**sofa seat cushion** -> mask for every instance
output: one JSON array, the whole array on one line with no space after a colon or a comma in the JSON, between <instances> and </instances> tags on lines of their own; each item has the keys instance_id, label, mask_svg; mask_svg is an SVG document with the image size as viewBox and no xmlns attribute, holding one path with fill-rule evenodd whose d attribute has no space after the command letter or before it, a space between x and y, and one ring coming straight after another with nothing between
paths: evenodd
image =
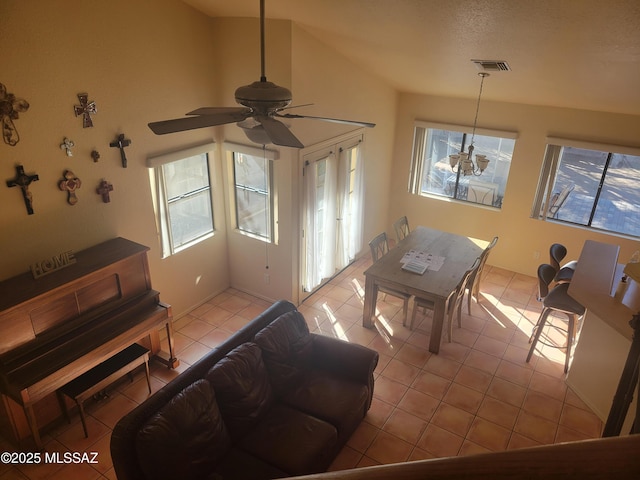
<instances>
[{"instance_id":1,"label":"sofa seat cushion","mask_svg":"<svg viewBox=\"0 0 640 480\"><path fill-rule=\"evenodd\" d=\"M261 422L239 442L238 447L286 472L290 475L302 475L326 470L334 455L337 442L337 432L334 426L324 421L281 404L275 404Z\"/></svg>"},{"instance_id":2,"label":"sofa seat cushion","mask_svg":"<svg viewBox=\"0 0 640 480\"><path fill-rule=\"evenodd\" d=\"M223 418L234 441L241 437L254 426L271 407L273 400L273 394L266 368L262 359L262 353L260 349L255 343L247 342L232 350L229 354L210 369L206 376L216 392L217 401Z\"/></svg>"},{"instance_id":3,"label":"sofa seat cushion","mask_svg":"<svg viewBox=\"0 0 640 480\"><path fill-rule=\"evenodd\" d=\"M353 431L366 414L369 395L368 388L364 385L341 379L319 370L308 371L306 376L298 384L282 395L281 402L330 423L336 427L339 433L345 432L349 433Z\"/></svg>"},{"instance_id":4,"label":"sofa seat cushion","mask_svg":"<svg viewBox=\"0 0 640 480\"><path fill-rule=\"evenodd\" d=\"M218 460L226 454L230 447L230 438L216 403L215 396L210 384L205 380L200 380L187 387L170 400L162 409L147 421L137 434L136 447L140 465L147 478L160 480L191 479L207 478L215 469Z\"/></svg>"},{"instance_id":5,"label":"sofa seat cushion","mask_svg":"<svg viewBox=\"0 0 640 480\"><path fill-rule=\"evenodd\" d=\"M237 448L232 447L216 467L215 475L212 479L219 480L269 480L288 476L287 472L285 472L251 454Z\"/></svg>"},{"instance_id":6,"label":"sofa seat cushion","mask_svg":"<svg viewBox=\"0 0 640 480\"><path fill-rule=\"evenodd\" d=\"M303 376L311 361L313 350L313 341L304 318L297 310L282 315L255 335L254 342L259 345L263 353L263 358L269 372L272 385L277 394L299 380Z\"/></svg>"}]
</instances>

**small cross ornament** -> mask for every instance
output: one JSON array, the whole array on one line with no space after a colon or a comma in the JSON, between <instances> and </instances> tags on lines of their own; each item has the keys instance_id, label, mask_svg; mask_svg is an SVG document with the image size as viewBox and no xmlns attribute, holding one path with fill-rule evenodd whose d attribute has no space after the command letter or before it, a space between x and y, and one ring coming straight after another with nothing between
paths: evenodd
<instances>
[{"instance_id":1,"label":"small cross ornament","mask_svg":"<svg viewBox=\"0 0 640 480\"><path fill-rule=\"evenodd\" d=\"M75 143L71 140L65 137L62 144L60 144L60 148L65 151L66 155L70 157L74 155L71 149L75 146Z\"/></svg>"},{"instance_id":2,"label":"small cross ornament","mask_svg":"<svg viewBox=\"0 0 640 480\"><path fill-rule=\"evenodd\" d=\"M88 101L88 93L81 93L77 95L81 105L74 105L74 112L76 116L83 115L83 128L93 127L92 117L89 115L97 113L97 109L96 105L94 101Z\"/></svg>"},{"instance_id":3,"label":"small cross ornament","mask_svg":"<svg viewBox=\"0 0 640 480\"><path fill-rule=\"evenodd\" d=\"M22 193L28 215L33 215L33 200L31 192L29 190L29 184L40 179L37 174L29 175L25 174L24 168L21 164L16 167L16 176L14 179L6 181L7 187L12 187L17 186L21 188Z\"/></svg>"},{"instance_id":4,"label":"small cross ornament","mask_svg":"<svg viewBox=\"0 0 640 480\"><path fill-rule=\"evenodd\" d=\"M124 134L119 134L116 138L116 140L110 143L110 147L119 148L121 157L122 165L123 168L127 168L127 160L124 148L130 145L132 140L126 139Z\"/></svg>"},{"instance_id":5,"label":"small cross ornament","mask_svg":"<svg viewBox=\"0 0 640 480\"><path fill-rule=\"evenodd\" d=\"M102 196L102 199L104 203L109 203L110 201L110 197L109 193L114 190L112 184L107 181L108 180L103 179L100 184L96 191L96 193L97 193Z\"/></svg>"},{"instance_id":6,"label":"small cross ornament","mask_svg":"<svg viewBox=\"0 0 640 480\"><path fill-rule=\"evenodd\" d=\"M77 204L78 200L75 192L81 185L81 180L75 176L75 174L70 170L66 170L64 173L64 179L60 181L58 185L60 190L67 191L68 195L67 202L71 205Z\"/></svg>"}]
</instances>

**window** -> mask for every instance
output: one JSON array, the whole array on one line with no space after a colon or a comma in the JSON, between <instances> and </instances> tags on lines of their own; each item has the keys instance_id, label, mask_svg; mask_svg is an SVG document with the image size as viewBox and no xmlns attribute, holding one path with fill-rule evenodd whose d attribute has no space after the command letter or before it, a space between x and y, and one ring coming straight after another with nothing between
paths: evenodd
<instances>
[{"instance_id":1,"label":"window","mask_svg":"<svg viewBox=\"0 0 640 480\"><path fill-rule=\"evenodd\" d=\"M210 143L199 147L147 159L147 166L153 169L152 179L155 186L155 203L162 246L163 258L176 253L212 235L214 230L212 207L212 196L209 170L208 151L213 148Z\"/></svg>"},{"instance_id":2,"label":"window","mask_svg":"<svg viewBox=\"0 0 640 480\"><path fill-rule=\"evenodd\" d=\"M640 197L637 186L640 182L640 151L631 148L603 145L560 139L548 139L542 173L532 214L534 218L551 219L576 225L638 237L640 236Z\"/></svg>"},{"instance_id":3,"label":"window","mask_svg":"<svg viewBox=\"0 0 640 480\"><path fill-rule=\"evenodd\" d=\"M476 133L473 140L474 148L474 156L478 154L486 155L490 162L485 171L480 175L465 175L450 166L449 155L457 154L463 151L468 151L468 146L471 141L471 131L465 131L463 127L429 124L417 124L414 130L414 140L412 164L410 175L409 189L413 194L443 196L459 200L501 208L505 191L515 143L515 135L507 132L482 131L481 134Z\"/></svg>"},{"instance_id":4,"label":"window","mask_svg":"<svg viewBox=\"0 0 640 480\"><path fill-rule=\"evenodd\" d=\"M273 190L273 161L277 156L277 152L269 150L229 143L225 143L225 147L230 153L230 174L232 178L233 194L232 203L235 207L235 224L238 231L244 234L269 242L275 242L275 220L272 190Z\"/></svg>"}]
</instances>

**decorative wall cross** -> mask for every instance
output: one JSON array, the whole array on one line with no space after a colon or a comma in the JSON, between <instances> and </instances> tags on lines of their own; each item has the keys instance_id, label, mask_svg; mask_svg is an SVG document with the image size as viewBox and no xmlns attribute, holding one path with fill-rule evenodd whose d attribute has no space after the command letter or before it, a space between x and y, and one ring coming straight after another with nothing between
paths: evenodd
<instances>
[{"instance_id":1,"label":"decorative wall cross","mask_svg":"<svg viewBox=\"0 0 640 480\"><path fill-rule=\"evenodd\" d=\"M66 155L70 157L74 155L71 149L75 146L75 143L71 140L65 137L62 144L60 144L60 148L65 151Z\"/></svg>"},{"instance_id":2,"label":"decorative wall cross","mask_svg":"<svg viewBox=\"0 0 640 480\"><path fill-rule=\"evenodd\" d=\"M94 101L88 101L88 93L81 93L77 95L81 105L74 106L74 112L76 116L83 115L83 128L93 127L92 117L89 115L97 113L97 109L96 105Z\"/></svg>"},{"instance_id":3,"label":"decorative wall cross","mask_svg":"<svg viewBox=\"0 0 640 480\"><path fill-rule=\"evenodd\" d=\"M15 146L19 140L19 136L13 121L19 118L19 113L27 111L29 107L29 103L25 100L17 97L11 93L7 93L6 87L0 82L0 120L2 131L2 135L5 143L11 146Z\"/></svg>"},{"instance_id":4,"label":"decorative wall cross","mask_svg":"<svg viewBox=\"0 0 640 480\"><path fill-rule=\"evenodd\" d=\"M67 202L71 205L75 205L78 201L75 191L81 186L81 180L75 176L75 174L70 170L66 170L64 173L64 179L60 181L58 185L60 190L67 191L68 195Z\"/></svg>"},{"instance_id":5,"label":"decorative wall cross","mask_svg":"<svg viewBox=\"0 0 640 480\"><path fill-rule=\"evenodd\" d=\"M17 186L21 188L22 193L27 211L29 215L33 215L33 201L31 192L29 190L29 186L31 182L39 180L39 176L35 174L31 175L26 175L22 165L18 165L16 168L16 176L13 180L9 180L6 182L8 187L12 187Z\"/></svg>"},{"instance_id":6,"label":"decorative wall cross","mask_svg":"<svg viewBox=\"0 0 640 480\"><path fill-rule=\"evenodd\" d=\"M97 193L101 195L104 203L109 203L110 201L110 197L109 192L113 191L113 187L111 183L110 183L106 180L103 179L100 184L96 191Z\"/></svg>"},{"instance_id":7,"label":"decorative wall cross","mask_svg":"<svg viewBox=\"0 0 640 480\"><path fill-rule=\"evenodd\" d=\"M130 145L132 140L126 139L124 134L119 134L116 138L116 140L110 143L110 147L119 148L121 157L122 164L123 168L127 168L127 160L124 148Z\"/></svg>"}]
</instances>

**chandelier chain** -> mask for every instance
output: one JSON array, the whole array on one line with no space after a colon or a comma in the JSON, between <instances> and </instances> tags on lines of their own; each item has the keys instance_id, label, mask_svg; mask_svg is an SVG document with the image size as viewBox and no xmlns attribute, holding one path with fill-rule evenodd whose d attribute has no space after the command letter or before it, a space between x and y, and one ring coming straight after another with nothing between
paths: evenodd
<instances>
[{"instance_id":1,"label":"chandelier chain","mask_svg":"<svg viewBox=\"0 0 640 480\"><path fill-rule=\"evenodd\" d=\"M477 122L479 111L481 98L483 89L483 85L485 77L489 75L488 73L482 72L477 74L481 77L481 82L476 106L476 110L473 125L472 133L472 137L470 145L474 146L474 141Z\"/></svg>"}]
</instances>

